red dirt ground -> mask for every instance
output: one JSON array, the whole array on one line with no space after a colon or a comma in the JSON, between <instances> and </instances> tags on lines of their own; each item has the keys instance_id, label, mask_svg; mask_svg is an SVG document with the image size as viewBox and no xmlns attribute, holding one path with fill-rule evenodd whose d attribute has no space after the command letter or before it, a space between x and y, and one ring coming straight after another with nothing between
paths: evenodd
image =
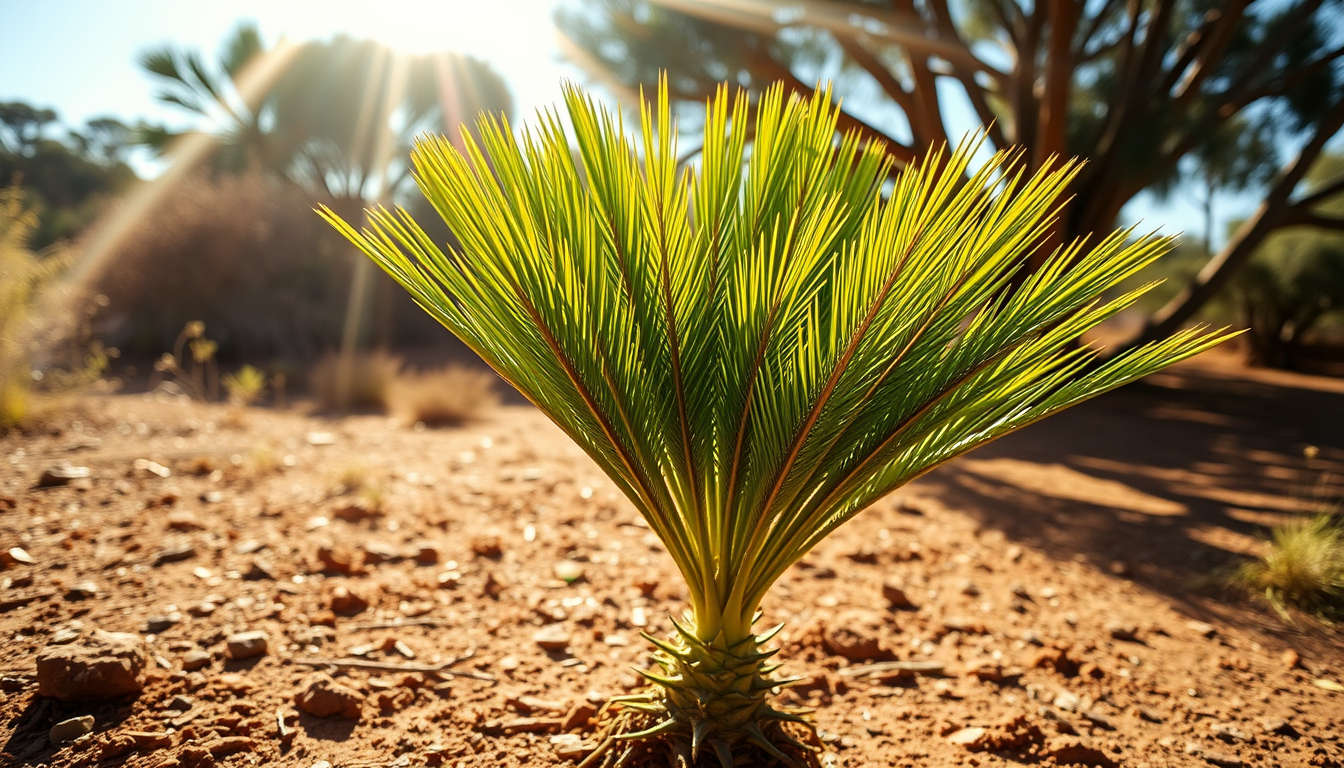
<instances>
[{"instance_id":1,"label":"red dirt ground","mask_svg":"<svg viewBox=\"0 0 1344 768\"><path fill-rule=\"evenodd\" d=\"M664 634L685 593L664 549L591 462L533 409L510 405L465 428L415 431L372 416L327 420L292 411L201 406L157 394L92 398L56 431L0 439L0 551L20 545L36 563L0 570L0 764L14 765L546 766L573 764L557 751L591 736L581 705L635 686L629 667L647 659L641 630ZM1344 639L1306 619L1288 624L1265 606L1219 586L1229 564L1258 550L1265 527L1303 512L1344 478L1344 384L1334 380L1243 371L1207 362L1187 365L1054 418L939 470L862 514L784 577L765 606L763 625L788 622L779 640L787 672L809 678L784 700L813 707L836 766L1129 765L1344 766L1344 697L1319 681L1344 681ZM60 630L96 628L144 635L151 661L144 692L102 705L63 703L36 695L34 657ZM294 700L314 658L431 665L475 651L452 669L494 679L331 667L363 700L359 720L300 714ZM267 632L270 651L246 661L227 658L226 637L247 629ZM46 737L53 723L87 713L95 717L94 733L57 748ZM90 468L90 477L56 488L34 489L44 469L63 462ZM942 673L864 672L863 661L938 661ZM883 582L903 589L915 608L892 609ZM147 620L170 614L177 623L149 635ZM182 544L185 558L154 565L161 552ZM90 580L97 594L77 600L70 587ZM201 650L201 670L183 671L184 657ZM1301 455L1306 444L1321 448L1308 468Z\"/></svg>"}]
</instances>

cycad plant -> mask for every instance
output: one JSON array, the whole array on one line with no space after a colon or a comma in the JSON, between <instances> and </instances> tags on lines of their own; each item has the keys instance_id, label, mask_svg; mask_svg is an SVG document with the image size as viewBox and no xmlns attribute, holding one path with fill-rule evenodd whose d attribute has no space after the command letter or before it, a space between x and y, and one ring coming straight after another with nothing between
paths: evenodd
<instances>
[{"instance_id":1,"label":"cycad plant","mask_svg":"<svg viewBox=\"0 0 1344 768\"><path fill-rule=\"evenodd\" d=\"M973 140L951 155L936 153L894 175L882 147L838 134L829 92L802 101L773 86L755 104L723 87L707 106L702 149L696 166L681 168L665 87L642 111L638 135L574 86L565 91L569 127L552 111L517 139L505 121L487 116L479 122L479 143L463 131L461 152L446 138L424 138L412 153L419 186L454 233L458 246L444 251L403 211L371 210L369 227L359 232L328 211L326 217L583 448L622 490L664 543L688 584L690 607L671 638L648 637L661 672L644 672L652 686L609 707L608 738L586 763L620 764L664 746L674 764L692 766L703 749L724 766L813 760L799 714L773 707L771 695L782 684L754 624L763 597L781 574L831 532L887 493L953 457L1083 400L1209 348L1227 335L1192 330L1099 364L1074 339L1132 302L1142 290L1103 300L1101 294L1165 252L1168 242L1120 232L1087 249L1081 242L1061 249L1028 278L1014 278L1049 226L1076 165L1066 162L1027 177L1009 151L972 170Z\"/></svg>"}]
</instances>

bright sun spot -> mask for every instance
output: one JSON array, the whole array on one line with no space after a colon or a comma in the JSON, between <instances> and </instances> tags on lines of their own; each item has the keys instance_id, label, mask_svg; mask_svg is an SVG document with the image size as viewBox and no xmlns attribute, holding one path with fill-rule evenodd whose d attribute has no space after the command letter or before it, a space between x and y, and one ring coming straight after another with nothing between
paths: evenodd
<instances>
[{"instance_id":1,"label":"bright sun spot","mask_svg":"<svg viewBox=\"0 0 1344 768\"><path fill-rule=\"evenodd\" d=\"M553 0L408 0L378 3L335 0L321 4L321 15L329 24L354 36L375 40L400 53L417 54L450 51L491 59L520 55L535 55L537 44L550 42L536 40L535 30L550 26Z\"/></svg>"}]
</instances>

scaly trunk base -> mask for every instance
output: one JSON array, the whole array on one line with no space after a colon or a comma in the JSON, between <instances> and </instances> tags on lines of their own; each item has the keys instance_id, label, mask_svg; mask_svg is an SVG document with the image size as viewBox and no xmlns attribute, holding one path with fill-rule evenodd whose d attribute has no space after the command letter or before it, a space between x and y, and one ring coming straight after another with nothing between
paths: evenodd
<instances>
[{"instance_id":1,"label":"scaly trunk base","mask_svg":"<svg viewBox=\"0 0 1344 768\"><path fill-rule=\"evenodd\" d=\"M703 754L720 768L777 765L799 768L821 768L822 747L813 724L799 711L775 708L768 702L772 690L793 683L768 677L779 666L766 663L775 651L761 651L759 647L774 635L774 631L731 644L720 639L712 644L703 642L676 623L677 641L667 642L645 635L659 650L653 655L664 674L640 671L653 685L640 693L612 698L599 717L602 742L578 768L636 768L663 761L673 768L694 768Z\"/></svg>"}]
</instances>

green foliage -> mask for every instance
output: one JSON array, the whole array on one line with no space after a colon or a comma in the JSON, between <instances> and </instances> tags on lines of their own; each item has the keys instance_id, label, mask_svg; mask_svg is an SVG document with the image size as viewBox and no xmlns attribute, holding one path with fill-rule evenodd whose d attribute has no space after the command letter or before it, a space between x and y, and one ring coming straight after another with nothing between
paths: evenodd
<instances>
[{"instance_id":1,"label":"green foliage","mask_svg":"<svg viewBox=\"0 0 1344 768\"><path fill-rule=\"evenodd\" d=\"M572 86L565 91L571 135L558 114L548 113L518 140L505 120L486 117L462 154L445 138L424 139L412 155L421 189L452 230L461 248L444 253L405 212L371 211L371 227L360 233L328 211L326 217L411 292L418 302L564 429L620 487L666 545L689 587L691 612L679 640L659 646L666 675L649 675L659 688L630 705L650 718L640 722L690 754L711 745L726 765L747 742L774 755L786 740L771 728L793 717L764 703L773 681L752 628L761 599L782 573L831 532L887 493L968 450L1221 342L1227 335L1193 330L1096 365L1091 350L1069 346L1081 334L1131 303L1143 289L1103 302L1098 296L1166 251L1168 241L1116 233L1088 248L1079 242L1052 253L1045 266L1013 290L1010 278L1046 230L1077 167L1069 162L1027 176L1014 153L999 153L977 170L969 168L977 140L950 155L935 152L893 177L885 150L850 133L836 143L837 113L826 90L805 101L771 87L755 105L723 86L709 105L699 166L681 170L667 89L641 111L640 133L632 140L619 119Z\"/></svg>"},{"instance_id":2,"label":"green foliage","mask_svg":"<svg viewBox=\"0 0 1344 768\"><path fill-rule=\"evenodd\" d=\"M1230 293L1238 315L1237 321L1250 329L1247 335L1251 363L1284 368L1295 368L1298 347L1321 323L1344 315L1344 233L1307 227L1292 227L1270 235L1231 286ZM1344 180L1344 155L1325 155L1313 168L1308 178L1308 194ZM1312 213L1338 217L1344 214L1344 194L1335 194L1313 207Z\"/></svg>"},{"instance_id":3,"label":"green foliage","mask_svg":"<svg viewBox=\"0 0 1344 768\"><path fill-rule=\"evenodd\" d=\"M250 365L244 365L239 371L224 376L223 383L231 404L240 407L249 406L256 401L265 390L267 382L266 374L259 369Z\"/></svg>"},{"instance_id":4,"label":"green foliage","mask_svg":"<svg viewBox=\"0 0 1344 768\"><path fill-rule=\"evenodd\" d=\"M27 205L38 218L30 237L30 246L40 250L59 240L72 237L93 221L101 211L106 198L121 191L135 180L135 174L122 162L129 131L112 118L98 118L90 121L82 131L65 129L66 136L60 140L46 136L47 126L59 123L55 111L35 108L22 102L0 103L0 184L20 184L25 188Z\"/></svg>"},{"instance_id":5,"label":"green foliage","mask_svg":"<svg viewBox=\"0 0 1344 768\"><path fill-rule=\"evenodd\" d=\"M1327 621L1344 620L1344 527L1327 514L1305 521L1296 521L1274 528L1266 552L1260 559L1244 565L1238 573L1238 581L1261 593L1285 618L1289 607L1305 611Z\"/></svg>"}]
</instances>

